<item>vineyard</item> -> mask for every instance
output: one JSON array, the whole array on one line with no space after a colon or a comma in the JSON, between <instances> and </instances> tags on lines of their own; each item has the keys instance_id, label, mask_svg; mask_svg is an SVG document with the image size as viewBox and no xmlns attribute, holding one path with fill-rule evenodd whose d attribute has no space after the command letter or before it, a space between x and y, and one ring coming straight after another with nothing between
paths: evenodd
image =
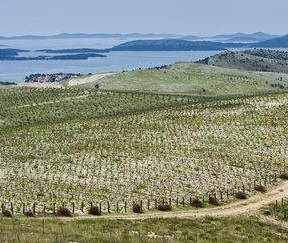
<instances>
[{"instance_id":1,"label":"vineyard","mask_svg":"<svg viewBox=\"0 0 288 243\"><path fill-rule=\"evenodd\" d=\"M24 126L33 124L46 123L46 124L73 119L83 119L105 117L109 115L114 115L129 112L153 109L160 107L181 104L181 103L197 101L197 98L187 97L156 95L119 92L113 92L78 89L59 89L15 88L10 89L0 89L0 102L1 106L0 121L0 128L4 128Z\"/></svg>"},{"instance_id":2,"label":"vineyard","mask_svg":"<svg viewBox=\"0 0 288 243\"><path fill-rule=\"evenodd\" d=\"M56 206L65 205L76 213L86 212L89 205L101 205L102 211L115 212L125 212L131 209L132 202L141 202L145 210L154 208L155 204L163 201L176 206L189 204L193 198L198 198L206 204L212 196L221 201L230 200L239 191L252 194L256 186L262 185L266 187L278 182L288 166L288 95L284 93L237 98L209 99L171 95L161 95L141 93L97 91L73 88L65 89L46 89L12 88L0 90L0 197L3 207L12 207L15 213L23 211L23 207L37 211L53 212Z\"/></svg>"}]
</instances>

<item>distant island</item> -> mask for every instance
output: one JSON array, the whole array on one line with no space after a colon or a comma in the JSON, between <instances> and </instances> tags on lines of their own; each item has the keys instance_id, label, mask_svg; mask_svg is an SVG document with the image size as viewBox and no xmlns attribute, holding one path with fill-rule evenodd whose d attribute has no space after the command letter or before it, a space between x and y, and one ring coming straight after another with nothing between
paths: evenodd
<instances>
[{"instance_id":1,"label":"distant island","mask_svg":"<svg viewBox=\"0 0 288 243\"><path fill-rule=\"evenodd\" d=\"M114 51L207 51L220 50L218 51L227 50L233 48L288 48L288 35L280 37L276 38L254 43L237 43L229 42L203 41L190 41L178 39L172 39L150 40L138 40L126 42L109 49L107 50Z\"/></svg>"},{"instance_id":2,"label":"distant island","mask_svg":"<svg viewBox=\"0 0 288 243\"><path fill-rule=\"evenodd\" d=\"M41 83L50 82L48 83L56 82L60 82L64 80L75 78L83 75L79 73L78 74L70 73L57 73L55 74L32 74L26 77L25 78L25 83L33 83L37 82Z\"/></svg>"},{"instance_id":3,"label":"distant island","mask_svg":"<svg viewBox=\"0 0 288 243\"><path fill-rule=\"evenodd\" d=\"M20 57L18 56L18 52L24 52L24 50L10 49L0 49L0 61L22 61L41 60L86 60L89 58L102 57L106 57L106 56L102 54L92 53L82 53L71 55L64 55L46 56L28 57Z\"/></svg>"},{"instance_id":4,"label":"distant island","mask_svg":"<svg viewBox=\"0 0 288 243\"><path fill-rule=\"evenodd\" d=\"M75 49L61 49L57 50L49 49L35 50L38 52L43 52L51 54L55 54L72 53L76 53L80 54L87 53L106 53L110 51L108 50L99 49L85 48L79 48Z\"/></svg>"},{"instance_id":5,"label":"distant island","mask_svg":"<svg viewBox=\"0 0 288 243\"><path fill-rule=\"evenodd\" d=\"M287 35L280 37L272 39L271 39L264 41L255 43L251 45L252 47L267 48L288 48L288 35Z\"/></svg>"},{"instance_id":6,"label":"distant island","mask_svg":"<svg viewBox=\"0 0 288 243\"><path fill-rule=\"evenodd\" d=\"M31 52L28 50L14 49L10 48L6 48L4 49L0 49L0 58L8 57L17 56L20 54L18 53L25 52Z\"/></svg>"},{"instance_id":7,"label":"distant island","mask_svg":"<svg viewBox=\"0 0 288 243\"><path fill-rule=\"evenodd\" d=\"M0 81L0 86L5 86L12 85L16 85L16 83L12 82L6 82Z\"/></svg>"},{"instance_id":8,"label":"distant island","mask_svg":"<svg viewBox=\"0 0 288 243\"><path fill-rule=\"evenodd\" d=\"M44 57L43 58L42 60L86 60L90 58L101 57L106 57L106 55L99 54L93 53L86 53L82 54L68 55L59 55L50 57L48 56L42 56L38 57L40 58Z\"/></svg>"},{"instance_id":9,"label":"distant island","mask_svg":"<svg viewBox=\"0 0 288 243\"><path fill-rule=\"evenodd\" d=\"M106 53L116 51L223 51L235 48L288 48L288 35L279 37L263 41L252 43L225 42L209 41L191 41L180 39L163 39L151 40L153 39L145 40L137 40L125 42L119 45L117 45L111 48L103 49L86 48L66 49L48 49L36 50L39 52L43 52L49 54L67 54L65 55L56 55L52 56L46 55L40 55L35 57L23 56L19 56L19 53L24 52L29 52L29 50L24 50L8 48L0 48L0 61L20 61L43 60L86 60L90 58L94 58L107 57L102 53ZM251 38L268 38L267 34L259 32L252 35L246 35L245 37L247 41ZM234 37L227 35L226 38L231 37L235 39L240 38L241 34L235 34ZM221 36L217 36L219 39Z\"/></svg>"},{"instance_id":10,"label":"distant island","mask_svg":"<svg viewBox=\"0 0 288 243\"><path fill-rule=\"evenodd\" d=\"M163 39L161 40L140 40L132 41L121 44L109 49L111 51L201 51L226 50L229 48L240 48L245 46L245 44L239 43L227 43L207 41L190 41L175 39Z\"/></svg>"}]
</instances>

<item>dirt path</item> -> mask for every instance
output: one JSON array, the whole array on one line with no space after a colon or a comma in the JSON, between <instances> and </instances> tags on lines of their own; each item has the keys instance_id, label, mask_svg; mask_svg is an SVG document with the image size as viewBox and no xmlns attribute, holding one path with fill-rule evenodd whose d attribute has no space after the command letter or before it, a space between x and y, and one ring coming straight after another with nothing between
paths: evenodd
<instances>
[{"instance_id":1,"label":"dirt path","mask_svg":"<svg viewBox=\"0 0 288 243\"><path fill-rule=\"evenodd\" d=\"M252 214L258 211L262 207L288 196L288 181L285 181L272 189L265 194L259 193L253 196L246 200L237 201L227 205L213 208L206 208L202 209L181 211L161 212L147 212L143 214L135 214L111 215L107 215L98 217L86 216L79 216L71 219L90 219L88 218L99 219L120 219L135 220L139 219L162 218L183 218L187 219L192 218L197 218L210 216L211 217L221 217Z\"/></svg>"},{"instance_id":2,"label":"dirt path","mask_svg":"<svg viewBox=\"0 0 288 243\"><path fill-rule=\"evenodd\" d=\"M84 84L95 82L100 80L104 78L116 74L114 73L101 73L99 74L95 74L82 77L72 79L68 82L68 86L72 86Z\"/></svg>"}]
</instances>

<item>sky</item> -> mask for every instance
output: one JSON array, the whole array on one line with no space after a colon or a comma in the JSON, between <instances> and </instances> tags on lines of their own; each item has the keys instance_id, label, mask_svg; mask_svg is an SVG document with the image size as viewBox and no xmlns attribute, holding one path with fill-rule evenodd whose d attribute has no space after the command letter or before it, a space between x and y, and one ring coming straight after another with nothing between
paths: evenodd
<instances>
[{"instance_id":1,"label":"sky","mask_svg":"<svg viewBox=\"0 0 288 243\"><path fill-rule=\"evenodd\" d=\"M36 34L47 35L61 33L165 33L188 35L210 36L216 34L242 32L249 33L261 31L273 34L288 34L287 26L288 20L287 14L288 4L288 0L168 0L0 0L0 35L8 36L17 35Z\"/></svg>"}]
</instances>

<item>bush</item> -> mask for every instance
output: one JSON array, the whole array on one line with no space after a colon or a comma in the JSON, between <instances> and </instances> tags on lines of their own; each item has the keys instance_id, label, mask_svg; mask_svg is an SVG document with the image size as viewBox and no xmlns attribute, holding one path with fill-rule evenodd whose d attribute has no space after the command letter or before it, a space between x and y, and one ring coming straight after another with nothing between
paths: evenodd
<instances>
[{"instance_id":1,"label":"bush","mask_svg":"<svg viewBox=\"0 0 288 243\"><path fill-rule=\"evenodd\" d=\"M288 174L286 173L282 174L278 177L283 180L288 180Z\"/></svg>"},{"instance_id":2,"label":"bush","mask_svg":"<svg viewBox=\"0 0 288 243\"><path fill-rule=\"evenodd\" d=\"M97 206L91 206L89 210L88 209L88 214L93 215L100 216L101 215L101 211L99 207Z\"/></svg>"},{"instance_id":3,"label":"bush","mask_svg":"<svg viewBox=\"0 0 288 243\"><path fill-rule=\"evenodd\" d=\"M215 206L220 206L220 204L219 200L215 197L210 196L209 199L209 203Z\"/></svg>"},{"instance_id":4,"label":"bush","mask_svg":"<svg viewBox=\"0 0 288 243\"><path fill-rule=\"evenodd\" d=\"M10 217L11 218L13 216L11 212L11 211L4 209L2 213L4 217Z\"/></svg>"},{"instance_id":5,"label":"bush","mask_svg":"<svg viewBox=\"0 0 288 243\"><path fill-rule=\"evenodd\" d=\"M265 186L261 185L255 185L255 189L254 187L255 191L263 192L263 193L267 192L267 188Z\"/></svg>"},{"instance_id":6,"label":"bush","mask_svg":"<svg viewBox=\"0 0 288 243\"><path fill-rule=\"evenodd\" d=\"M30 217L34 217L35 216L33 212L32 211L28 211L24 213L25 216Z\"/></svg>"},{"instance_id":7,"label":"bush","mask_svg":"<svg viewBox=\"0 0 288 243\"><path fill-rule=\"evenodd\" d=\"M267 210L265 210L264 213L264 215L268 216L271 215L271 211Z\"/></svg>"},{"instance_id":8,"label":"bush","mask_svg":"<svg viewBox=\"0 0 288 243\"><path fill-rule=\"evenodd\" d=\"M247 199L248 197L248 196L245 192L241 191L239 192L237 192L235 196L237 199Z\"/></svg>"},{"instance_id":9,"label":"bush","mask_svg":"<svg viewBox=\"0 0 288 243\"><path fill-rule=\"evenodd\" d=\"M140 205L141 204L135 203L133 203L133 205L132 209L134 213L143 213L143 211Z\"/></svg>"},{"instance_id":10,"label":"bush","mask_svg":"<svg viewBox=\"0 0 288 243\"><path fill-rule=\"evenodd\" d=\"M71 217L72 215L69 209L64 207L59 207L57 210L56 215L58 216L67 217Z\"/></svg>"},{"instance_id":11,"label":"bush","mask_svg":"<svg viewBox=\"0 0 288 243\"><path fill-rule=\"evenodd\" d=\"M159 211L171 211L172 209L171 205L165 203L163 204L159 204L157 208Z\"/></svg>"},{"instance_id":12,"label":"bush","mask_svg":"<svg viewBox=\"0 0 288 243\"><path fill-rule=\"evenodd\" d=\"M196 207L203 207L203 205L202 201L197 198L196 198L192 200L190 204L191 206Z\"/></svg>"}]
</instances>

